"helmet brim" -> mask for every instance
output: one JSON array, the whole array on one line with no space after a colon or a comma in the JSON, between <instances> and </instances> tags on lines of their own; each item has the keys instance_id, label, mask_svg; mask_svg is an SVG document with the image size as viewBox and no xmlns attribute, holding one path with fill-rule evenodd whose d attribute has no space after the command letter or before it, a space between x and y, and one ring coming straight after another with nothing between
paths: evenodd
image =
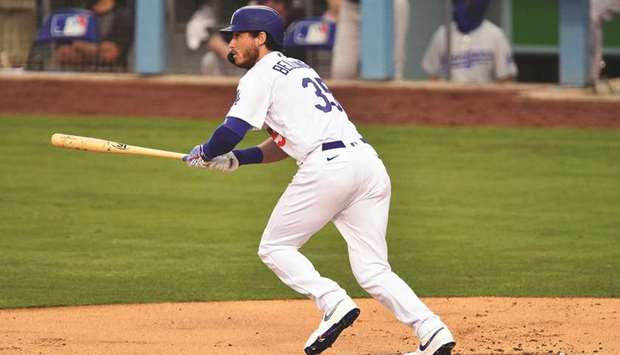
<instances>
[{"instance_id":1,"label":"helmet brim","mask_svg":"<svg viewBox=\"0 0 620 355\"><path fill-rule=\"evenodd\" d=\"M226 42L230 42L233 36L233 33L238 32L255 32L253 31L261 32L265 32L269 34L269 32L264 29L259 29L254 26L232 25L226 27L219 30L219 32L223 38ZM274 38L276 45L282 45L282 39Z\"/></svg>"},{"instance_id":2,"label":"helmet brim","mask_svg":"<svg viewBox=\"0 0 620 355\"><path fill-rule=\"evenodd\" d=\"M230 42L230 41L232 38L234 32L234 26L229 26L225 28L219 30L219 32L222 37L226 42Z\"/></svg>"},{"instance_id":3,"label":"helmet brim","mask_svg":"<svg viewBox=\"0 0 620 355\"><path fill-rule=\"evenodd\" d=\"M266 32L265 30L261 30L255 29L252 27L248 27L235 25L231 25L229 26L219 30L219 32L222 36L226 42L230 42L233 36L233 33L238 32L255 32L253 31L262 32Z\"/></svg>"},{"instance_id":4,"label":"helmet brim","mask_svg":"<svg viewBox=\"0 0 620 355\"><path fill-rule=\"evenodd\" d=\"M220 33L230 33L234 32L233 27L235 27L231 25L231 26L226 27L219 30Z\"/></svg>"}]
</instances>

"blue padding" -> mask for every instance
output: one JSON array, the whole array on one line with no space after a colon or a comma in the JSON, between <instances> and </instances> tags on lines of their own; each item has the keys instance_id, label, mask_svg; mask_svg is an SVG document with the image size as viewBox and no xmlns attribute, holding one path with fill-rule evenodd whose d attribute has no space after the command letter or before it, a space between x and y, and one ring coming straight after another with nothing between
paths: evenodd
<instances>
[{"instance_id":1,"label":"blue padding","mask_svg":"<svg viewBox=\"0 0 620 355\"><path fill-rule=\"evenodd\" d=\"M578 86L585 86L590 80L590 50L591 46L590 39L590 1L586 0L563 0L559 2L559 16L560 20L559 29L559 48L560 82L563 85Z\"/></svg>"},{"instance_id":2,"label":"blue padding","mask_svg":"<svg viewBox=\"0 0 620 355\"><path fill-rule=\"evenodd\" d=\"M64 9L53 12L50 16L46 18L42 25L39 29L35 38L35 42L67 41L76 40L80 40L92 42L98 42L100 39L95 15L91 11L83 9Z\"/></svg>"},{"instance_id":3,"label":"blue padding","mask_svg":"<svg viewBox=\"0 0 620 355\"><path fill-rule=\"evenodd\" d=\"M155 75L163 73L166 68L167 38L168 34L166 30L166 4L165 0L136 0L136 31L135 36L136 40L135 47L135 71L140 74L151 75Z\"/></svg>"},{"instance_id":4,"label":"blue padding","mask_svg":"<svg viewBox=\"0 0 620 355\"><path fill-rule=\"evenodd\" d=\"M361 79L380 80L392 79L394 75L394 6L393 1L379 0L361 0Z\"/></svg>"}]
</instances>

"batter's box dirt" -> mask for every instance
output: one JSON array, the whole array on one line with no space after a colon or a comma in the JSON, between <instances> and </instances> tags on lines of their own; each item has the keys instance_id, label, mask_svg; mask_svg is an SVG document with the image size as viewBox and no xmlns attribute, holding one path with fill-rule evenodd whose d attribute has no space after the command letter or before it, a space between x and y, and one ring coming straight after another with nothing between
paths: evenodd
<instances>
[{"instance_id":1,"label":"batter's box dirt","mask_svg":"<svg viewBox=\"0 0 620 355\"><path fill-rule=\"evenodd\" d=\"M303 353L303 345L320 320L321 314L310 300L292 300L288 301L263 301L94 306L29 309L0 310L0 354L186 354L283 355ZM620 354L620 340L618 333L620 322L620 299L564 298L424 298L426 303L446 321L458 341L453 354ZM357 322L343 333L331 349L323 354L367 355L398 354L415 350L417 343L410 330L399 322L379 303L371 299L358 299L361 314Z\"/></svg>"}]
</instances>

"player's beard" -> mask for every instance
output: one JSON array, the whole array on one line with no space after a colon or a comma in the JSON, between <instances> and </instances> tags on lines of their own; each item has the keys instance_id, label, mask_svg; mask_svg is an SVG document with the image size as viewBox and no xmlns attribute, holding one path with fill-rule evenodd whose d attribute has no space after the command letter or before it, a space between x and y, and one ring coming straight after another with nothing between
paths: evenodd
<instances>
[{"instance_id":1,"label":"player's beard","mask_svg":"<svg viewBox=\"0 0 620 355\"><path fill-rule=\"evenodd\" d=\"M256 64L259 55L259 51L258 47L252 47L254 48L249 48L243 51L242 56L240 56L239 50L230 51L227 58L230 62L236 66L241 68L248 69L252 68ZM237 61L241 57L246 59L242 61Z\"/></svg>"}]
</instances>

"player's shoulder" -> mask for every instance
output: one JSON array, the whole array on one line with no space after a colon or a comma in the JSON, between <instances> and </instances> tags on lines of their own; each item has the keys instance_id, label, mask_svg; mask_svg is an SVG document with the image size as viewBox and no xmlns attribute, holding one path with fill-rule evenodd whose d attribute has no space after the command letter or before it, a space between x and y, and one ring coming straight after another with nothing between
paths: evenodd
<instances>
[{"instance_id":1,"label":"player's shoulder","mask_svg":"<svg viewBox=\"0 0 620 355\"><path fill-rule=\"evenodd\" d=\"M481 28L482 32L495 36L499 36L503 37L504 33L502 29L491 21L485 19L481 24Z\"/></svg>"},{"instance_id":2,"label":"player's shoulder","mask_svg":"<svg viewBox=\"0 0 620 355\"><path fill-rule=\"evenodd\" d=\"M433 33L428 43L428 49L431 49L431 47L442 47L444 46L445 36L445 27L444 25L440 25Z\"/></svg>"},{"instance_id":3,"label":"player's shoulder","mask_svg":"<svg viewBox=\"0 0 620 355\"><path fill-rule=\"evenodd\" d=\"M239 86L261 86L268 85L272 82L273 78L270 68L273 64L273 59L272 52L260 60L242 76L239 82Z\"/></svg>"},{"instance_id":4,"label":"player's shoulder","mask_svg":"<svg viewBox=\"0 0 620 355\"><path fill-rule=\"evenodd\" d=\"M269 65L269 70L275 77L279 79L283 79L287 77L290 73L295 71L299 69L312 69L309 65L301 60L291 57L289 57L279 52L276 52L276 55L272 56Z\"/></svg>"},{"instance_id":5,"label":"player's shoulder","mask_svg":"<svg viewBox=\"0 0 620 355\"><path fill-rule=\"evenodd\" d=\"M446 26L444 25L440 25L435 31L433 34L433 39L438 40L436 39L441 39L443 35L445 37Z\"/></svg>"},{"instance_id":6,"label":"player's shoulder","mask_svg":"<svg viewBox=\"0 0 620 355\"><path fill-rule=\"evenodd\" d=\"M277 72L278 74L277 66L280 61L287 58L282 53L274 51L266 55L260 60L241 77L241 82L252 82L256 81L261 82L268 82L275 79Z\"/></svg>"},{"instance_id":7,"label":"player's shoulder","mask_svg":"<svg viewBox=\"0 0 620 355\"><path fill-rule=\"evenodd\" d=\"M261 88L271 87L276 83L282 81L286 81L287 78L292 77L290 73L295 72L299 69L312 70L310 66L304 62L298 59L286 56L282 53L278 52L271 52L256 63L256 65L246 72L246 74L240 79L240 86L251 86L257 88Z\"/></svg>"}]
</instances>

